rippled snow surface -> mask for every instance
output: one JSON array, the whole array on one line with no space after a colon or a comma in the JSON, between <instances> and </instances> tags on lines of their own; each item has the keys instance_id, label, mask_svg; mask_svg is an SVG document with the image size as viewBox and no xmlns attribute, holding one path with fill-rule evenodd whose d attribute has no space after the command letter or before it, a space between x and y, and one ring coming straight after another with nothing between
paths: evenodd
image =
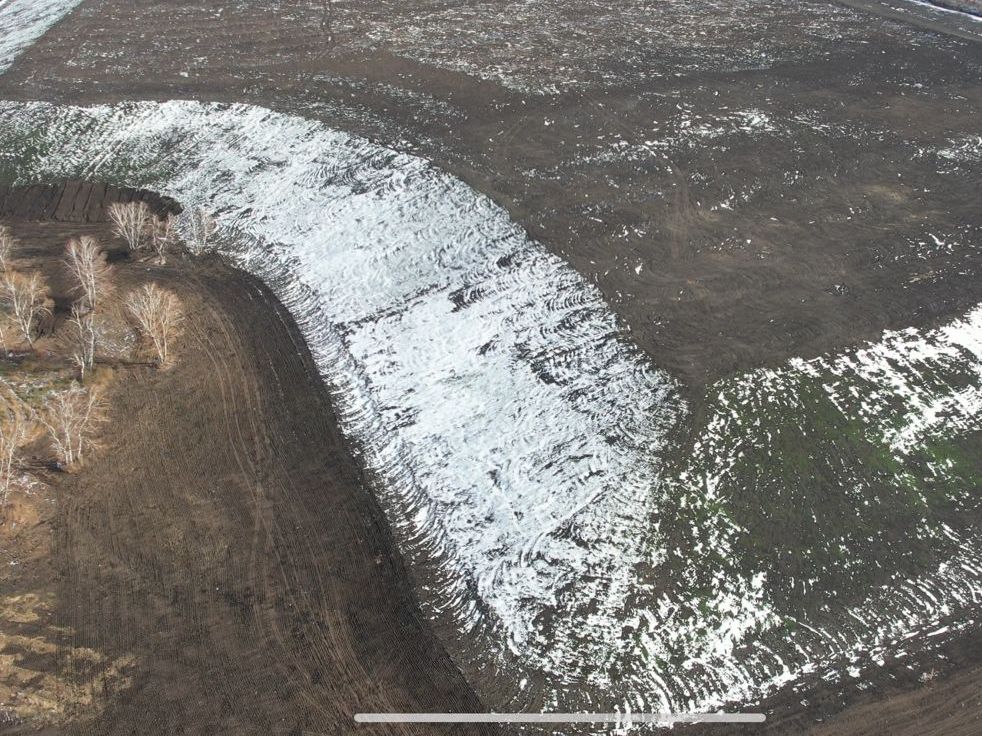
<instances>
[{"instance_id":1,"label":"rippled snow surface","mask_svg":"<svg viewBox=\"0 0 982 736\"><path fill-rule=\"evenodd\" d=\"M495 204L424 162L308 122L259 109L176 102L77 109L15 104L3 107L4 128L42 125L24 136L36 154L25 177L137 178L193 206L202 204L219 213L224 226L246 236L253 246L239 257L243 265L272 281L301 324L327 380L338 393L344 423L379 476L392 522L403 529L403 541L415 540L446 562L457 578L456 590L442 590L435 602L501 633L515 651L532 660L562 659L550 630L582 625L567 619L587 610L602 624L622 603L650 501L656 453L679 410L671 383L633 348L596 291L567 266L524 235Z\"/></svg>"},{"instance_id":2,"label":"rippled snow surface","mask_svg":"<svg viewBox=\"0 0 982 736\"><path fill-rule=\"evenodd\" d=\"M887 332L879 342L854 350L807 360L793 359L779 369L758 370L714 384L694 434L693 446L674 471L665 473L659 504L662 547L653 543L649 562L664 578L689 581L662 596L651 596L632 624L640 634L642 649L688 673L683 689L692 702L711 702L720 690L735 698L752 697L766 680L775 685L811 672L833 679L853 679L868 665L903 656L955 629L973 625L982 597L982 498L978 495L982 476L982 306L937 330ZM742 644L738 611L752 599L748 579L759 589L758 626ZM704 630L716 631L716 643L730 642L714 650ZM736 653L736 662L724 662L724 653Z\"/></svg>"},{"instance_id":3,"label":"rippled snow surface","mask_svg":"<svg viewBox=\"0 0 982 736\"><path fill-rule=\"evenodd\" d=\"M51 26L71 11L82 0L0 0L0 73L6 71L17 57L39 38Z\"/></svg>"},{"instance_id":4,"label":"rippled snow surface","mask_svg":"<svg viewBox=\"0 0 982 736\"><path fill-rule=\"evenodd\" d=\"M169 101L78 109L35 103L0 103L0 171L23 182L80 176L149 187L220 213L226 253L271 284L298 321L336 398L344 428L361 452L403 548L421 570L425 605L445 635L451 624L459 637L450 647L471 675L489 659L507 669L493 705L702 709L760 694L809 672L842 676L908 647L909 636L931 633L982 601L976 493L979 470L969 440L981 429L982 309L931 333L899 332L861 350L737 376L713 386L683 451L671 450L667 436L687 414L672 382L639 354L592 286L516 228L501 208L425 162L303 120L252 107Z\"/></svg>"}]
</instances>

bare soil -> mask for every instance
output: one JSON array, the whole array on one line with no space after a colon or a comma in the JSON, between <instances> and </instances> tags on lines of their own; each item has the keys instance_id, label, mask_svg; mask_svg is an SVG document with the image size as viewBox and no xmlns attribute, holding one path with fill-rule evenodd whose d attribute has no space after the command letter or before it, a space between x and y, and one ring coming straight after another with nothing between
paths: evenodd
<instances>
[{"instance_id":1,"label":"bare soil","mask_svg":"<svg viewBox=\"0 0 982 736\"><path fill-rule=\"evenodd\" d=\"M152 278L181 293L189 315L175 367L164 372L141 366L119 367L111 389L111 413L95 459L77 474L42 473L47 486L20 500L19 524L0 529L4 565L0 572L0 689L17 677L21 703L35 696L34 710L50 723L0 718L0 733L133 734L343 734L354 731L353 713L365 711L483 710L421 616L407 575L383 517L337 427L329 398L290 316L260 283L217 262L189 263L178 258L162 268L113 254L120 288ZM53 268L67 236L92 233L112 243L96 204L128 195L96 186L82 223L7 221L24 244L24 254ZM491 733L492 728L365 727L363 733Z\"/></svg>"}]
</instances>

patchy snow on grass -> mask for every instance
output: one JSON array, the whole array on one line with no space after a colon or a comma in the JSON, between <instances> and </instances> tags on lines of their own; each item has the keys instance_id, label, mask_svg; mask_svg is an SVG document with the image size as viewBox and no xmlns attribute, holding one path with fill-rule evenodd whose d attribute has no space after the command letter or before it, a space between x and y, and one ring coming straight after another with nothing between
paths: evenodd
<instances>
[{"instance_id":1,"label":"patchy snow on grass","mask_svg":"<svg viewBox=\"0 0 982 736\"><path fill-rule=\"evenodd\" d=\"M667 661L686 651L678 666L703 670L684 681L693 702L751 698L774 686L815 672L830 680L899 655L915 636L921 641L959 631L972 624L982 595L981 501L976 496L982 469L977 440L982 429L982 306L934 331L896 330L863 347L727 379L712 388L690 453L677 473L663 474L660 525L677 531L671 548L652 546L649 559L659 581L644 607L656 615L639 629L639 647ZM689 585L665 585L664 580L689 580ZM701 634L707 627L718 632L713 638ZM758 607L741 609L756 598ZM727 643L723 631L735 633Z\"/></svg>"},{"instance_id":2,"label":"patchy snow on grass","mask_svg":"<svg viewBox=\"0 0 982 736\"><path fill-rule=\"evenodd\" d=\"M825 391L836 404L845 408L849 399L843 391L861 382L871 387L854 414L867 420L872 431L878 431L894 453L908 455L923 444L926 435L941 428L947 434L964 434L982 429L982 306L963 317L925 335L913 329L887 333L877 344L825 361L795 362L796 367L805 371L816 371L826 367L833 376L849 379L828 384ZM934 380L939 374L958 375L958 380L947 383ZM900 412L898 420L884 424L882 418Z\"/></svg>"}]
</instances>

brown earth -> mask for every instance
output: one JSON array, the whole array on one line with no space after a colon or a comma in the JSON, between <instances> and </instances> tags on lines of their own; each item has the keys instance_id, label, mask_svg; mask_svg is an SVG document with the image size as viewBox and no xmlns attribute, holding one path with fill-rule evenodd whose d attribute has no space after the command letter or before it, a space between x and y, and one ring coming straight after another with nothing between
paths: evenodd
<instances>
[{"instance_id":1,"label":"brown earth","mask_svg":"<svg viewBox=\"0 0 982 736\"><path fill-rule=\"evenodd\" d=\"M330 400L294 324L266 287L216 261L190 263L178 258L163 268L112 254L121 288L152 278L179 292L189 313L175 368L163 372L140 366L120 367L110 390L111 411L96 458L75 475L38 471L46 483L20 499L17 523L0 527L0 555L11 563L0 568L0 689L11 686L23 711L44 714L52 724L45 728L0 715L0 733L131 734L344 734L355 731L354 712L483 709L423 620L383 517L337 427ZM110 241L105 223L44 223L7 219L30 261L52 271L67 236L89 233ZM98 221L104 202L143 194L89 188L89 206L57 211ZM492 728L362 727L360 733L491 733ZM37 197L20 205L20 212L37 212ZM66 201L64 190L47 194Z\"/></svg>"}]
</instances>

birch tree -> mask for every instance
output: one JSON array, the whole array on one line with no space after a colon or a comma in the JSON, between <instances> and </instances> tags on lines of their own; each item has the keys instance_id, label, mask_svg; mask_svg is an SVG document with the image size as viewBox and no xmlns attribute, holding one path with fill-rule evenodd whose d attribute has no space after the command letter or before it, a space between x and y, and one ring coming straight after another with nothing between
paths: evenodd
<instances>
[{"instance_id":1,"label":"birch tree","mask_svg":"<svg viewBox=\"0 0 982 736\"><path fill-rule=\"evenodd\" d=\"M137 252L146 249L151 232L151 211L145 202L132 202L130 203L117 203L109 206L108 213L114 226L113 232L125 241L132 252Z\"/></svg>"},{"instance_id":2,"label":"birch tree","mask_svg":"<svg viewBox=\"0 0 982 736\"><path fill-rule=\"evenodd\" d=\"M0 224L0 272L6 273L12 270L12 262L17 245L17 240L12 236L9 227Z\"/></svg>"},{"instance_id":3,"label":"birch tree","mask_svg":"<svg viewBox=\"0 0 982 736\"><path fill-rule=\"evenodd\" d=\"M72 308L71 316L68 322L68 336L67 341L73 361L79 370L79 380L84 381L87 373L93 369L97 349L98 331L95 311L94 312L77 303Z\"/></svg>"},{"instance_id":4,"label":"birch tree","mask_svg":"<svg viewBox=\"0 0 982 736\"><path fill-rule=\"evenodd\" d=\"M193 255L200 255L206 251L212 237L217 229L217 220L203 208L198 208L190 213L188 233L189 237L187 244Z\"/></svg>"},{"instance_id":5,"label":"birch tree","mask_svg":"<svg viewBox=\"0 0 982 736\"><path fill-rule=\"evenodd\" d=\"M166 254L173 246L177 242L176 225L176 218L171 213L162 218L154 218L151 230L151 246L156 254L158 263L163 264L166 262Z\"/></svg>"},{"instance_id":6,"label":"birch tree","mask_svg":"<svg viewBox=\"0 0 982 736\"><path fill-rule=\"evenodd\" d=\"M162 367L168 364L170 357L170 351L173 341L179 333L184 316L183 306L179 298L172 292L151 283L142 286L130 293L126 301L127 309L135 321L142 336L152 345L158 366Z\"/></svg>"},{"instance_id":7,"label":"birch tree","mask_svg":"<svg viewBox=\"0 0 982 736\"><path fill-rule=\"evenodd\" d=\"M101 390L97 387L86 389L74 382L70 388L49 393L43 403L40 420L47 432L58 463L63 469L70 470L84 461L86 451L92 447L92 436L96 427L104 418L105 406Z\"/></svg>"},{"instance_id":8,"label":"birch tree","mask_svg":"<svg viewBox=\"0 0 982 736\"><path fill-rule=\"evenodd\" d=\"M36 331L41 319L51 311L48 289L41 276L36 272L28 276L14 271L5 274L3 282L4 298L10 309L13 320L25 341L32 347Z\"/></svg>"},{"instance_id":9,"label":"birch tree","mask_svg":"<svg viewBox=\"0 0 982 736\"><path fill-rule=\"evenodd\" d=\"M24 413L16 410L8 410L0 421L0 515L5 511L10 490L14 486L15 474L22 461L21 450L31 435L31 422Z\"/></svg>"},{"instance_id":10,"label":"birch tree","mask_svg":"<svg viewBox=\"0 0 982 736\"><path fill-rule=\"evenodd\" d=\"M14 269L12 263L17 246L17 243L8 226L0 224L0 273L6 275ZM6 354L8 351L7 334L12 326L10 316L6 314L0 314L0 347ZM0 299L6 301L6 290L0 282Z\"/></svg>"},{"instance_id":11,"label":"birch tree","mask_svg":"<svg viewBox=\"0 0 982 736\"><path fill-rule=\"evenodd\" d=\"M66 249L65 263L73 283L73 290L79 294L81 305L85 310L92 311L96 310L100 300L111 286L111 267L107 262L106 256L96 239L88 236L69 240Z\"/></svg>"}]
</instances>

